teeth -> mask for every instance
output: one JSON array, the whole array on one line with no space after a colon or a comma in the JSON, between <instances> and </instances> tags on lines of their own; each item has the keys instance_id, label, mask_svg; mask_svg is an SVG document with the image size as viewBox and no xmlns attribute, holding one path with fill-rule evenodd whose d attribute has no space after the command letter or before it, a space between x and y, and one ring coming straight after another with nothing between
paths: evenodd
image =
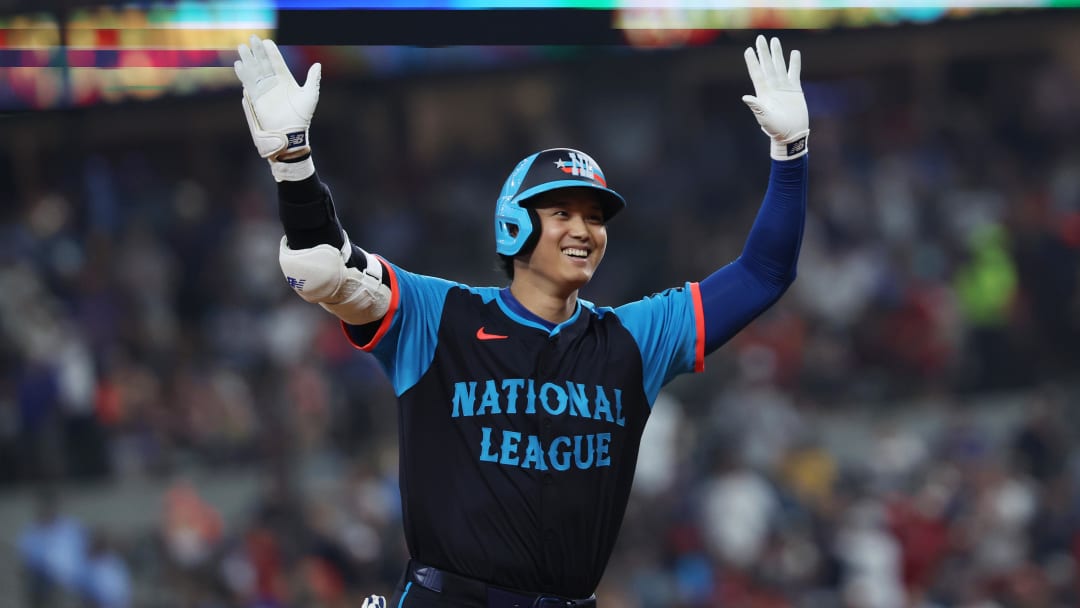
<instances>
[{"instance_id":1,"label":"teeth","mask_svg":"<svg viewBox=\"0 0 1080 608\"><path fill-rule=\"evenodd\" d=\"M578 257L583 258L588 256L588 251L583 249L568 248L563 250L565 254L574 257Z\"/></svg>"}]
</instances>

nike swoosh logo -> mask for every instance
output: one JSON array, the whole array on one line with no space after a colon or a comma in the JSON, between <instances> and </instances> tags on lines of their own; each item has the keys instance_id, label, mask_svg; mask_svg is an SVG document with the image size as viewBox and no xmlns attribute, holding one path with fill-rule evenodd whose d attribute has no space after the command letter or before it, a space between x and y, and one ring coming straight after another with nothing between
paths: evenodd
<instances>
[{"instance_id":1,"label":"nike swoosh logo","mask_svg":"<svg viewBox=\"0 0 1080 608\"><path fill-rule=\"evenodd\" d=\"M506 339L510 336L506 335L503 335L487 333L483 326L477 330L476 335L477 340L499 340Z\"/></svg>"}]
</instances>

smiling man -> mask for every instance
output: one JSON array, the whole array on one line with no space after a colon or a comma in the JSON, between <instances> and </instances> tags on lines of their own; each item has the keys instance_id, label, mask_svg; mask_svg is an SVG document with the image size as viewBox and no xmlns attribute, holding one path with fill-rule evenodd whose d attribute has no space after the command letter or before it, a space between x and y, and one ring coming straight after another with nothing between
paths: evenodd
<instances>
[{"instance_id":1,"label":"smiling man","mask_svg":"<svg viewBox=\"0 0 1080 608\"><path fill-rule=\"evenodd\" d=\"M279 209L284 231L278 262L295 293L340 317L346 337L357 347L374 354L388 374L399 401L400 484L405 533L411 557L390 604L399 607L458 606L481 608L596 606L595 591L612 551L628 500L643 430L660 389L677 375L704 369L704 358L774 303L794 280L805 215L809 118L799 79L801 60L796 50L786 66L779 40L760 37L744 56L756 94L742 97L771 141L772 170L764 199L741 256L705 278L613 308L593 305L577 296L604 260L609 222L627 206L593 158L577 149L557 148L530 154L510 171L494 207L495 246L510 281L509 287L475 287L407 271L352 244L338 220L330 194L315 172L307 132L318 98L320 67L313 65L303 88L297 85L273 42L256 39L240 47L235 69L244 87L243 106L255 144L279 184ZM383 605L377 596L364 605Z\"/></svg>"}]
</instances>

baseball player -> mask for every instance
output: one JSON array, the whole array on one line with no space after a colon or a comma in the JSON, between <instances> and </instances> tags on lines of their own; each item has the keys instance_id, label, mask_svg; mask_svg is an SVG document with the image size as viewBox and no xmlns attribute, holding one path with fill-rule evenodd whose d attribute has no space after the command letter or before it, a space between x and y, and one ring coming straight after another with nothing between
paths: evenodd
<instances>
[{"instance_id":1,"label":"baseball player","mask_svg":"<svg viewBox=\"0 0 1080 608\"><path fill-rule=\"evenodd\" d=\"M605 256L608 222L627 206L596 161L584 152L564 147L529 154L510 171L494 206L495 248L510 278L509 287L476 287L410 272L353 244L338 220L330 192L317 176L307 134L319 94L320 64L313 64L302 87L295 82L274 42L254 37L240 48L235 70L243 85L243 108L256 146L278 184L280 218L285 229L278 260L288 283L300 297L337 315L351 344L374 355L386 370L399 401L400 484L405 536L411 558L389 604L400 608L436 606L509 607L596 606L594 592L608 562L627 504L642 433L658 391L676 375L704 369L704 358L775 302L794 280L806 204L808 113L800 83L801 58L797 50L786 63L779 40L761 37L744 53L755 93L742 97L771 141L771 173L765 197L740 257L705 278L614 308L597 306L577 296Z\"/></svg>"}]
</instances>

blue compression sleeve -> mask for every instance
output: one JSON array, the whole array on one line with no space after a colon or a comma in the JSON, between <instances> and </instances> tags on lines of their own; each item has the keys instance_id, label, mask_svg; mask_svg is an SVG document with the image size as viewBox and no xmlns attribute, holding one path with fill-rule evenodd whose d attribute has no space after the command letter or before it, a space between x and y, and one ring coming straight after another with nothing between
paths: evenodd
<instances>
[{"instance_id":1,"label":"blue compression sleeve","mask_svg":"<svg viewBox=\"0 0 1080 608\"><path fill-rule=\"evenodd\" d=\"M774 303L794 280L805 220L807 192L807 154L797 159L788 161L772 161L769 184L761 207L739 258L715 272L699 283L705 320L705 354L713 352Z\"/></svg>"}]
</instances>

